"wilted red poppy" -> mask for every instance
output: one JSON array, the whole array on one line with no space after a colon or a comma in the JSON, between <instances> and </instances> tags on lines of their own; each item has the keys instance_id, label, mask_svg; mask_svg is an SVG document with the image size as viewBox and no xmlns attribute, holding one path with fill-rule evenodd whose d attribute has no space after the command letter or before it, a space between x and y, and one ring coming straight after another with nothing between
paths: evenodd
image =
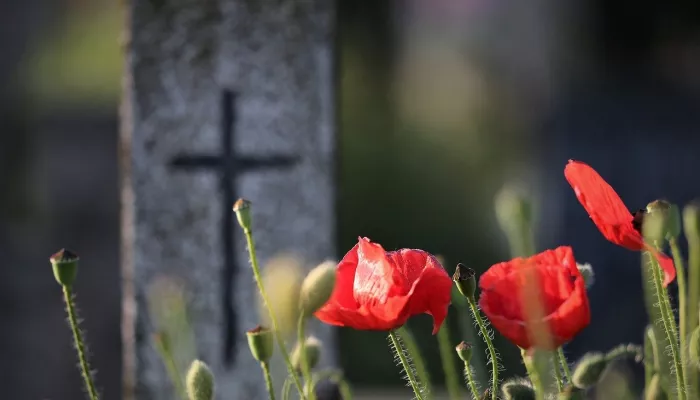
<instances>
[{"instance_id":1,"label":"wilted red poppy","mask_svg":"<svg viewBox=\"0 0 700 400\"><path fill-rule=\"evenodd\" d=\"M349 327L360 330L390 330L403 326L410 316L426 313L433 317L433 334L437 333L447 314L447 309L450 304L452 280L434 256L422 250L404 249L387 252L378 243L372 243L366 238L359 238L359 243L349 251L338 265L336 282L334 290L329 301L314 314L320 320L328 324Z\"/></svg>"},{"instance_id":2,"label":"wilted red poppy","mask_svg":"<svg viewBox=\"0 0 700 400\"><path fill-rule=\"evenodd\" d=\"M673 260L645 242L641 233L641 221L632 214L615 191L595 170L585 163L573 160L569 160L564 172L567 180L573 188L578 199L604 237L613 243L634 251L646 250L653 254L657 259L665 275L663 285L667 286L675 279L676 273Z\"/></svg>"},{"instance_id":3,"label":"wilted red poppy","mask_svg":"<svg viewBox=\"0 0 700 400\"><path fill-rule=\"evenodd\" d=\"M584 280L577 268L572 249L566 245L552 250L548 250L526 259L519 258L493 265L480 277L479 284L481 290L479 305L495 329L516 345L524 349L532 348L536 341L527 328L535 323L542 324L549 330L548 346L556 348L569 341L590 323L590 311ZM529 317L524 299L534 294L529 292L528 284L533 284L532 279L540 290L540 306L542 310L542 320L532 321Z\"/></svg>"}]
</instances>

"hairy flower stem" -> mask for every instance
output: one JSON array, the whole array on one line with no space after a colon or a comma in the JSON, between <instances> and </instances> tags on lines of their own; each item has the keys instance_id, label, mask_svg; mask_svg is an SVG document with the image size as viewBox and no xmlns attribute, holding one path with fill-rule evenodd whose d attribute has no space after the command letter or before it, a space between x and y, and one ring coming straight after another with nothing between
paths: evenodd
<instances>
[{"instance_id":1,"label":"hairy flower stem","mask_svg":"<svg viewBox=\"0 0 700 400\"><path fill-rule=\"evenodd\" d=\"M480 329L482 337L488 348L490 355L490 359L492 367L492 379L491 377L492 388L491 392L492 400L496 400L498 392L498 377L499 369L497 356L495 348L490 337L490 335L486 325L482 317L474 299L468 299L473 316L477 323Z\"/></svg>"},{"instance_id":2,"label":"hairy flower stem","mask_svg":"<svg viewBox=\"0 0 700 400\"><path fill-rule=\"evenodd\" d=\"M563 389L563 382L561 373L560 364L557 353L552 353L552 364L555 378L558 390L560 393Z\"/></svg>"},{"instance_id":3,"label":"hairy flower stem","mask_svg":"<svg viewBox=\"0 0 700 400\"><path fill-rule=\"evenodd\" d=\"M567 360L563 351L563 347L559 347L557 351L557 355L560 363L564 371L564 373L568 383L572 383L572 374Z\"/></svg>"},{"instance_id":4,"label":"hairy flower stem","mask_svg":"<svg viewBox=\"0 0 700 400\"><path fill-rule=\"evenodd\" d=\"M278 328L277 321L273 311L269 304L268 298L263 284L256 254L254 238L250 229L243 229L246 238L253 274L265 308L268 312L273 331L275 337L288 370L299 393L301 400L306 399L302 385L296 373L292 364L281 333Z\"/></svg>"},{"instance_id":5,"label":"hairy flower stem","mask_svg":"<svg viewBox=\"0 0 700 400\"><path fill-rule=\"evenodd\" d=\"M82 334L79 328L74 301L71 290L68 286L62 285L64 300L66 304L66 309L76 348L82 375L86 389L91 400L97 400L98 396L92 376L90 367L87 359L84 341L82 337Z\"/></svg>"},{"instance_id":6,"label":"hairy flower stem","mask_svg":"<svg viewBox=\"0 0 700 400\"><path fill-rule=\"evenodd\" d=\"M521 348L521 355L523 360L535 393L536 400L544 400L544 389L542 383L540 374L536 364L532 356L528 356L525 350Z\"/></svg>"},{"instance_id":7,"label":"hairy flower stem","mask_svg":"<svg viewBox=\"0 0 700 400\"><path fill-rule=\"evenodd\" d=\"M269 365L267 362L261 362L260 365L263 371L266 388L269 396L269 400L275 400L275 393L270 372Z\"/></svg>"},{"instance_id":8,"label":"hairy flower stem","mask_svg":"<svg viewBox=\"0 0 700 400\"><path fill-rule=\"evenodd\" d=\"M667 290L662 286L662 272L660 267L654 256L647 252L646 254L650 261L650 266L654 281L654 290L659 303L664 329L671 349L671 353L675 367L675 372L677 388L677 395L679 400L686 400L686 395L684 373L684 369L680 359L678 339L678 335L676 330L675 321L671 311L670 302Z\"/></svg>"},{"instance_id":9,"label":"hairy flower stem","mask_svg":"<svg viewBox=\"0 0 700 400\"><path fill-rule=\"evenodd\" d=\"M450 400L458 400L462 398L462 393L459 377L455 368L455 352L451 342L448 323L446 319L438 332L437 337L442 365L445 376L445 382Z\"/></svg>"},{"instance_id":10,"label":"hairy flower stem","mask_svg":"<svg viewBox=\"0 0 700 400\"><path fill-rule=\"evenodd\" d=\"M413 362L418 379L422 382L425 392L431 393L431 378L419 348L418 344L410 330L404 326L402 326L396 330Z\"/></svg>"},{"instance_id":11,"label":"hairy flower stem","mask_svg":"<svg viewBox=\"0 0 700 400\"><path fill-rule=\"evenodd\" d=\"M669 238L669 243L673 258L677 274L679 305L679 327L680 331L679 340L679 345L681 362L683 366L688 365L687 358L687 347L688 331L687 324L688 320L687 305L687 289L684 262L676 237ZM684 378L687 382L688 377L684 374ZM686 372L684 367L683 373Z\"/></svg>"},{"instance_id":12,"label":"hairy flower stem","mask_svg":"<svg viewBox=\"0 0 700 400\"><path fill-rule=\"evenodd\" d=\"M176 363L171 350L168 346L164 345L162 340L155 340L156 349L160 355L165 365L168 374L179 396L183 400L188 400L188 398L182 377Z\"/></svg>"},{"instance_id":13,"label":"hairy flower stem","mask_svg":"<svg viewBox=\"0 0 700 400\"><path fill-rule=\"evenodd\" d=\"M422 395L420 386L416 378L412 368L406 356L402 345L395 331L393 330L389 332L389 333L394 349L403 367L410 385L414 392L416 400L424 400Z\"/></svg>"},{"instance_id":14,"label":"hairy flower stem","mask_svg":"<svg viewBox=\"0 0 700 400\"><path fill-rule=\"evenodd\" d=\"M473 376L471 366L466 361L464 364L464 374L466 382L470 389L472 396L473 400L477 400L480 398L478 390Z\"/></svg>"},{"instance_id":15,"label":"hairy flower stem","mask_svg":"<svg viewBox=\"0 0 700 400\"><path fill-rule=\"evenodd\" d=\"M306 329L306 316L302 313L299 318L297 326L297 338L300 352L301 362L301 369L303 377L307 387L310 388L308 393L307 393L309 400L315 400L316 396L311 384L311 373L308 362L306 350L306 337L305 333Z\"/></svg>"}]
</instances>

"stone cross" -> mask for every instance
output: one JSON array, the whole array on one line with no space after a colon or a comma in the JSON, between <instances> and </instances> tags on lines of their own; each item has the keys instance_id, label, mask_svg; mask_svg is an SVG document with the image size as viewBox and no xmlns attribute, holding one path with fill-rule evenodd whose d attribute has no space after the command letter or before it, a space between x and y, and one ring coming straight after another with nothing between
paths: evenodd
<instances>
[{"instance_id":1,"label":"stone cross","mask_svg":"<svg viewBox=\"0 0 700 400\"><path fill-rule=\"evenodd\" d=\"M292 252L302 257L310 267L334 255L334 175L335 153L334 110L334 2L325 0L252 1L240 0L133 0L128 7L125 90L122 112L121 158L122 168L123 322L125 398L171 399L176 397L151 340L152 327L145 299L150 284L160 275L173 276L185 283L190 299L188 312L195 333L197 356L210 365L217 378L217 398L266 399L262 376L247 347L245 332L261 321L255 306L257 295L244 242L230 207L238 196L253 201L254 232L261 265L279 252ZM313 332L328 345L332 345L328 326Z\"/></svg>"}]
</instances>

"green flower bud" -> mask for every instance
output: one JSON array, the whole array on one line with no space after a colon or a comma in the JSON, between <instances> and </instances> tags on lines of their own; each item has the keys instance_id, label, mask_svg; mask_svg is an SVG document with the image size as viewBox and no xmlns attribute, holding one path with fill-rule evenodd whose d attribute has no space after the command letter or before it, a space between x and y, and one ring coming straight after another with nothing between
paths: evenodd
<instances>
[{"instance_id":1,"label":"green flower bud","mask_svg":"<svg viewBox=\"0 0 700 400\"><path fill-rule=\"evenodd\" d=\"M688 345L689 359L696 369L700 369L700 326L694 329L691 335Z\"/></svg>"},{"instance_id":2,"label":"green flower bud","mask_svg":"<svg viewBox=\"0 0 700 400\"><path fill-rule=\"evenodd\" d=\"M463 362L468 364L470 362L472 355L472 346L464 341L463 341L457 345L455 349L459 357Z\"/></svg>"},{"instance_id":3,"label":"green flower bud","mask_svg":"<svg viewBox=\"0 0 700 400\"><path fill-rule=\"evenodd\" d=\"M647 215L645 216L645 220L651 217L651 219L658 218L659 220L655 223L659 225L654 228L659 229L662 231L656 234L661 234L664 239L676 238L680 235L681 227L681 220L680 213L677 206L664 200L657 200L647 205Z\"/></svg>"},{"instance_id":4,"label":"green flower bud","mask_svg":"<svg viewBox=\"0 0 700 400\"><path fill-rule=\"evenodd\" d=\"M310 316L324 305L328 301L332 294L335 287L337 266L335 262L330 261L326 261L310 271L303 281L301 286L299 302L302 313L306 316Z\"/></svg>"},{"instance_id":5,"label":"green flower bud","mask_svg":"<svg viewBox=\"0 0 700 400\"><path fill-rule=\"evenodd\" d=\"M558 396L558 400L585 400L585 394L584 390L576 387L572 385L567 385L563 390Z\"/></svg>"},{"instance_id":6,"label":"green flower bud","mask_svg":"<svg viewBox=\"0 0 700 400\"><path fill-rule=\"evenodd\" d=\"M501 389L503 396L505 400L532 400L536 399L534 388L530 382L524 379L520 378L516 378L507 381L502 384Z\"/></svg>"},{"instance_id":7,"label":"green flower bud","mask_svg":"<svg viewBox=\"0 0 700 400\"><path fill-rule=\"evenodd\" d=\"M260 362L268 362L272 356L274 348L274 341L273 332L270 330L261 326L258 326L251 330L247 331L247 337L249 346L251 353L256 360Z\"/></svg>"},{"instance_id":8,"label":"green flower bud","mask_svg":"<svg viewBox=\"0 0 700 400\"><path fill-rule=\"evenodd\" d=\"M683 214L683 223L688 240L693 240L695 241L700 240L700 200L695 200L684 207Z\"/></svg>"},{"instance_id":9,"label":"green flower bud","mask_svg":"<svg viewBox=\"0 0 700 400\"><path fill-rule=\"evenodd\" d=\"M608 361L612 361L616 359L627 358L632 358L638 363L643 361L644 355L642 347L632 344L621 344L609 351L605 356Z\"/></svg>"},{"instance_id":10,"label":"green flower bud","mask_svg":"<svg viewBox=\"0 0 700 400\"><path fill-rule=\"evenodd\" d=\"M250 231L252 228L251 210L250 212L251 202L247 200L241 198L236 201L233 206L233 210L236 214L239 224L244 231Z\"/></svg>"},{"instance_id":11,"label":"green flower bud","mask_svg":"<svg viewBox=\"0 0 700 400\"><path fill-rule=\"evenodd\" d=\"M458 263L455 272L453 275L453 280L461 294L466 298L471 301L475 301L474 295L476 290L476 286L475 271L472 269L467 267L460 263Z\"/></svg>"},{"instance_id":12,"label":"green flower bud","mask_svg":"<svg viewBox=\"0 0 700 400\"><path fill-rule=\"evenodd\" d=\"M313 369L319 362L321 354L321 342L315 337L311 336L305 339L305 343L306 361L308 365L309 369ZM302 357L301 346L297 343L291 355L291 361L295 370L302 371Z\"/></svg>"},{"instance_id":13,"label":"green flower bud","mask_svg":"<svg viewBox=\"0 0 700 400\"><path fill-rule=\"evenodd\" d=\"M66 249L62 249L50 257L50 262L52 265L53 273L56 281L62 286L71 287L76 278L78 267L79 257L74 253Z\"/></svg>"},{"instance_id":14,"label":"green flower bud","mask_svg":"<svg viewBox=\"0 0 700 400\"><path fill-rule=\"evenodd\" d=\"M532 205L530 201L522 192L511 186L507 185L498 192L495 199L495 208L498 221L502 229L506 232L518 232L524 226L531 226L533 218L533 214Z\"/></svg>"},{"instance_id":15,"label":"green flower bud","mask_svg":"<svg viewBox=\"0 0 700 400\"><path fill-rule=\"evenodd\" d=\"M600 378L601 375L607 365L608 361L604 355L600 353L587 353L579 361L573 372L572 380L575 385L580 388L585 389L596 384Z\"/></svg>"},{"instance_id":16,"label":"green flower bud","mask_svg":"<svg viewBox=\"0 0 700 400\"><path fill-rule=\"evenodd\" d=\"M645 389L644 400L667 400L668 398L665 392L662 384L661 379L659 374L654 374L649 384Z\"/></svg>"},{"instance_id":17,"label":"green flower bud","mask_svg":"<svg viewBox=\"0 0 700 400\"><path fill-rule=\"evenodd\" d=\"M186 376L186 388L188 396L190 400L212 400L214 396L215 383L213 374L207 365L198 359L192 362Z\"/></svg>"},{"instance_id":18,"label":"green flower bud","mask_svg":"<svg viewBox=\"0 0 700 400\"><path fill-rule=\"evenodd\" d=\"M595 280L594 272L592 268L591 264L587 263L581 264L577 263L577 267L583 278L585 283L586 288L589 289L593 284Z\"/></svg>"}]
</instances>

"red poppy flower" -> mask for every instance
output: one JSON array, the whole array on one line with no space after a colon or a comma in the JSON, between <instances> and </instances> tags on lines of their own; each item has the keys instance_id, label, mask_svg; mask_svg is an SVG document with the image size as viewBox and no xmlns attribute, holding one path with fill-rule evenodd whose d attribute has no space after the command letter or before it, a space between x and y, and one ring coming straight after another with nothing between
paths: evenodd
<instances>
[{"instance_id":1,"label":"red poppy flower","mask_svg":"<svg viewBox=\"0 0 700 400\"><path fill-rule=\"evenodd\" d=\"M452 280L434 256L422 250L404 249L387 252L378 243L372 243L366 238L359 238L359 242L344 257L337 267L337 275L335 288L328 302L315 313L316 318L328 324L349 327L360 330L391 330L402 326L411 316L426 313L433 317L433 334L437 333L447 314L447 309L450 303Z\"/></svg>"},{"instance_id":2,"label":"red poppy flower","mask_svg":"<svg viewBox=\"0 0 700 400\"><path fill-rule=\"evenodd\" d=\"M512 342L523 349L529 349L534 346L535 340L527 330L532 323L526 315L527 309L524 300L529 295L527 285L535 276L541 295L542 320L536 322L543 323L550 335L549 347L556 348L569 341L590 323L590 310L583 277L578 270L571 247L563 246L552 250L548 250L526 259L519 258L493 265L480 277L479 284L481 291L479 305L491 322L495 329Z\"/></svg>"},{"instance_id":3,"label":"red poppy flower","mask_svg":"<svg viewBox=\"0 0 700 400\"><path fill-rule=\"evenodd\" d=\"M593 168L582 162L569 160L564 172L566 178L574 190L577 198L605 238L614 243L630 250L639 251L646 250L653 254L657 259L664 273L664 288L675 279L676 273L673 260L645 242L640 232L641 224L632 214L615 191Z\"/></svg>"}]
</instances>

